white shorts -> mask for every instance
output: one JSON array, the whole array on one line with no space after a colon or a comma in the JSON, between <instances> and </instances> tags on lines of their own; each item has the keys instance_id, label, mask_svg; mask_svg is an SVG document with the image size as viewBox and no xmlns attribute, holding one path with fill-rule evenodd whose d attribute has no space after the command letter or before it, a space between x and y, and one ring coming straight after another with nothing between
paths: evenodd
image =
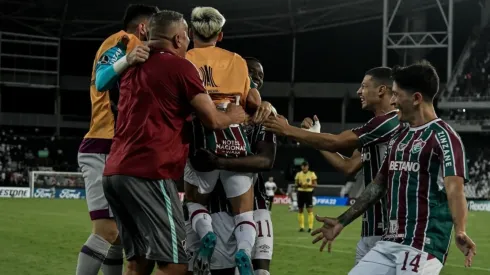
<instances>
[{"instance_id":1,"label":"white shorts","mask_svg":"<svg viewBox=\"0 0 490 275\"><path fill-rule=\"evenodd\" d=\"M409 246L404 245L392 242L383 241L379 241L353 269L349 273L349 275L363 275L367 274L374 275L438 275L443 267L442 263L436 258L429 259L429 254Z\"/></svg>"},{"instance_id":2,"label":"white shorts","mask_svg":"<svg viewBox=\"0 0 490 275\"><path fill-rule=\"evenodd\" d=\"M78 161L84 180L86 192L86 199L91 220L104 219L108 219L113 217L112 211L110 209L104 194L102 182L102 178L107 156L106 154L84 153L78 153Z\"/></svg>"},{"instance_id":3,"label":"white shorts","mask_svg":"<svg viewBox=\"0 0 490 275\"><path fill-rule=\"evenodd\" d=\"M358 243L357 246L355 264L359 263L362 258L375 246L377 242L381 240L382 236L372 236L370 237L362 237Z\"/></svg>"},{"instance_id":4,"label":"white shorts","mask_svg":"<svg viewBox=\"0 0 490 275\"><path fill-rule=\"evenodd\" d=\"M273 227L270 212L265 209L254 210L254 220L256 224L257 234L256 241L252 255L252 259L263 260L271 260L273 253Z\"/></svg>"},{"instance_id":5,"label":"white shorts","mask_svg":"<svg viewBox=\"0 0 490 275\"><path fill-rule=\"evenodd\" d=\"M198 187L199 194L208 194L212 192L219 179L221 179L227 198L232 198L237 197L247 192L253 185L254 173L240 173L223 170L216 170L208 172L200 172L195 170L192 166L189 160L187 160L184 173L184 181L190 184Z\"/></svg>"},{"instance_id":6,"label":"white shorts","mask_svg":"<svg viewBox=\"0 0 490 275\"><path fill-rule=\"evenodd\" d=\"M217 241L211 262L211 269L214 270L227 269L235 267L235 263L234 256L236 252L237 244L233 232L235 227L234 218L226 212L211 213L213 229L217 237ZM193 263L200 245L200 239L197 233L192 228L190 221L185 221L186 237L186 251L189 259L188 268L189 271L193 271Z\"/></svg>"}]
</instances>

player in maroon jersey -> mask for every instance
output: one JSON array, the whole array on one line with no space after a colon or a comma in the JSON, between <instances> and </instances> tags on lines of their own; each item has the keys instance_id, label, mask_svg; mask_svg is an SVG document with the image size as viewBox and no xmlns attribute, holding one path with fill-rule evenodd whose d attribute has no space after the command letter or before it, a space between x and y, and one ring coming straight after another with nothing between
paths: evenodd
<instances>
[{"instance_id":1,"label":"player in maroon jersey","mask_svg":"<svg viewBox=\"0 0 490 275\"><path fill-rule=\"evenodd\" d=\"M105 166L103 182L104 192L116 219L128 262L128 274L150 274L156 262L158 266L157 274L185 274L187 270L187 256L184 250L185 234L183 214L181 204L174 181L182 177L189 148L184 126L194 111L202 122L210 129L223 129L234 123L244 123L246 115L243 108L231 104L225 112L218 111L204 88L198 72L194 65L184 58L190 41L187 33L188 27L182 14L172 11L161 11L151 17L149 45L151 52L147 61L139 66L132 67L121 77L118 110L119 114L110 153Z\"/></svg>"},{"instance_id":2,"label":"player in maroon jersey","mask_svg":"<svg viewBox=\"0 0 490 275\"><path fill-rule=\"evenodd\" d=\"M361 149L355 148L351 149L356 149L349 159L339 154L326 151L321 151L322 154L333 167L347 175L353 175L363 168L364 182L365 186L371 183L381 166L382 161L388 145L389 140L400 128L397 111L391 103L392 92L391 88L393 83L391 76L392 72L391 68L383 67L377 67L367 71L357 93L361 99L362 109L372 111L375 116L362 126L351 130L358 136L361 145ZM382 237L385 232L388 221L386 210L386 197L384 197L365 212L362 219L362 229L361 238L357 245L355 261L356 259L356 265ZM320 122L316 116L313 119L307 118L303 121L301 126L314 132L320 132Z\"/></svg>"},{"instance_id":3,"label":"player in maroon jersey","mask_svg":"<svg viewBox=\"0 0 490 275\"><path fill-rule=\"evenodd\" d=\"M351 208L337 218L321 218L325 225L312 233L315 237L313 244L323 239L320 251L327 243L330 252L332 242L343 229L383 196L388 193L388 216L390 220L389 228L381 241L350 271L350 275L370 274L379 275L392 275L439 274L447 257L451 240L452 231L455 231L456 245L465 256L465 266L469 267L476 252L476 245L466 234L467 205L464 190L464 184L468 179L468 174L464 146L458 134L446 123L437 117L432 103L439 89L439 78L435 69L430 63L424 61L405 67L393 69L393 95L392 102L399 110L400 121L409 123L410 127L403 130L390 141L388 150L380 170L373 182L366 189Z\"/></svg>"}]
</instances>

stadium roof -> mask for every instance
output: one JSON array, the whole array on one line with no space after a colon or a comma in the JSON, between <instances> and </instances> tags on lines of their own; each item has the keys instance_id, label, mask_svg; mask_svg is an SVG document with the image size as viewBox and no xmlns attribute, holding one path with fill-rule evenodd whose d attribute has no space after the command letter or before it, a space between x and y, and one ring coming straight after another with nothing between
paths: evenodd
<instances>
[{"instance_id":1,"label":"stadium roof","mask_svg":"<svg viewBox=\"0 0 490 275\"><path fill-rule=\"evenodd\" d=\"M7 0L0 0L0 31L25 33L39 35L78 40L101 39L106 37L108 33L119 30L126 5L137 2L157 5L159 8L176 10L188 15L193 7L201 5L213 6L221 11L227 19L226 29L227 39L243 37L285 35L293 31L304 32L331 28L380 19L383 17L383 0L210 0L206 1L198 0L142 0L138 1L116 0ZM444 6L449 0L404 0L397 13L398 14L437 7L439 3ZM402 0L389 0L389 9L393 10L397 2ZM454 0L455 4L466 0Z\"/></svg>"}]
</instances>

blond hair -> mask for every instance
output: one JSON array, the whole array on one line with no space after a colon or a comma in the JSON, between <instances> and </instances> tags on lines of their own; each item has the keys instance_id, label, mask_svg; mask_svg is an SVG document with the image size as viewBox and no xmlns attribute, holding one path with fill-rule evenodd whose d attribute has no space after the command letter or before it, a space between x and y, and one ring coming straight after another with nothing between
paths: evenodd
<instances>
[{"instance_id":1,"label":"blond hair","mask_svg":"<svg viewBox=\"0 0 490 275\"><path fill-rule=\"evenodd\" d=\"M191 19L190 21L192 29L199 39L206 42L216 37L221 31L226 21L224 17L217 9L210 7L197 7L193 9L191 15Z\"/></svg>"}]
</instances>

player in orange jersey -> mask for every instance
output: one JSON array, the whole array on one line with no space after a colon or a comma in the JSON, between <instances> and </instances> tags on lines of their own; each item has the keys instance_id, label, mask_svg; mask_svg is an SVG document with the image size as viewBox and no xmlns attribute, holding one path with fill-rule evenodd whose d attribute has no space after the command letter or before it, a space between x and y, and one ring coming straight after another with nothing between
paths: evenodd
<instances>
[{"instance_id":1,"label":"player in orange jersey","mask_svg":"<svg viewBox=\"0 0 490 275\"><path fill-rule=\"evenodd\" d=\"M131 65L143 62L149 57L149 48L143 45L142 41L147 40L148 19L159 9L153 6L139 5L132 5L127 8L124 20L124 29L112 35L104 41L97 52L93 65L90 92L92 107L90 127L79 148L78 160L85 182L87 203L92 223L92 233L83 246L79 254L76 275L97 275L102 266L104 275L122 275L123 255L122 247L118 238L118 231L107 201L104 195L102 184L102 176L106 159L110 149L113 136L117 110L118 89L116 84L120 75Z\"/></svg>"},{"instance_id":2,"label":"player in orange jersey","mask_svg":"<svg viewBox=\"0 0 490 275\"><path fill-rule=\"evenodd\" d=\"M208 195L212 192L219 179L222 183L227 197L231 201L236 229L234 233L237 243L237 252L235 256L235 261L240 274L253 274L251 255L256 237L256 231L253 213L253 173L240 173L225 170L199 171L198 167L203 164L194 162L193 154L199 149L204 148L219 156L231 158L242 157L252 154L249 142L241 125L233 125L224 130L212 131L203 127L199 120L193 120L193 151L191 151L184 175L187 204L192 227L198 234L201 239L201 244L194 267L194 274L209 272L209 262L212 256L216 242L216 235L213 230L211 217L206 207ZM223 39L222 28L225 22L223 15L216 9L209 7L197 7L192 11L190 23L190 36L194 43L194 49L188 51L186 58L192 62L198 69L204 82L204 86L218 108L224 110L228 104L238 104L247 109L254 111L261 105L261 99L255 83L251 83L246 62L240 55L215 46ZM252 118L253 122L260 123L261 114ZM270 103L269 107L264 116L268 116L271 112Z\"/></svg>"}]
</instances>

